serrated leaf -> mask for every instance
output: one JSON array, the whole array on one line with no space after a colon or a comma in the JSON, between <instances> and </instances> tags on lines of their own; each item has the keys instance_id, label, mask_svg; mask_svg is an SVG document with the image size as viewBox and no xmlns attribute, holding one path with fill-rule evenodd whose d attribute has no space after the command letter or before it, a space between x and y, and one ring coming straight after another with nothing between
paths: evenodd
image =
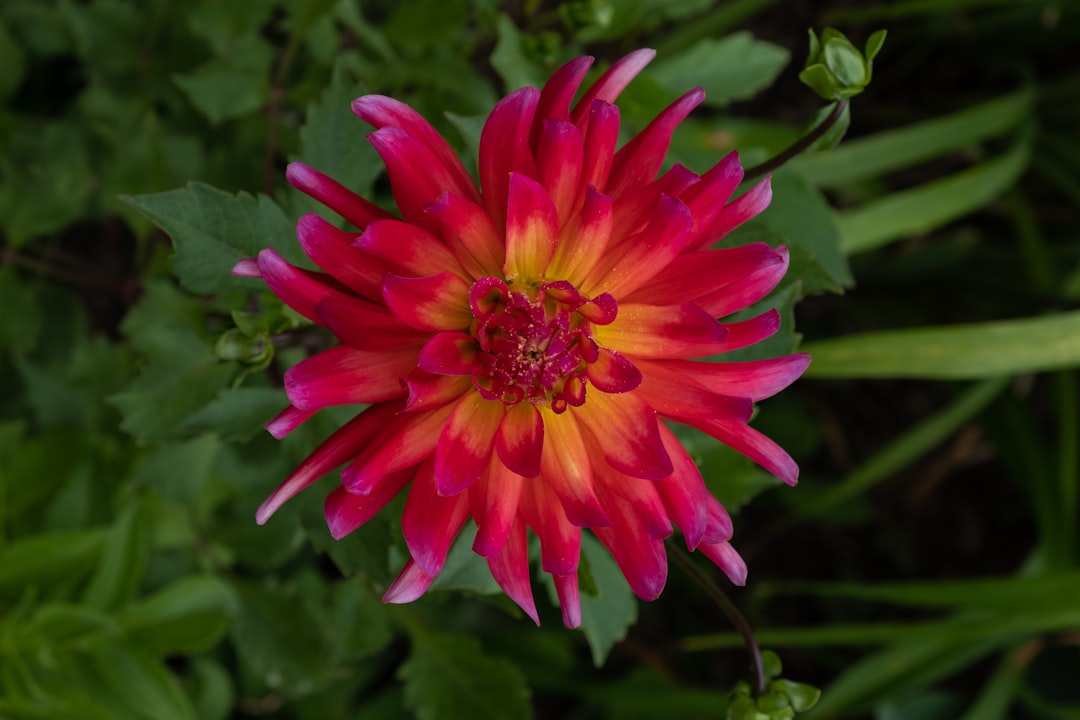
<instances>
[{"instance_id":1,"label":"serrated leaf","mask_svg":"<svg viewBox=\"0 0 1080 720\"><path fill-rule=\"evenodd\" d=\"M463 635L416 632L413 636L413 647L409 660L401 666L398 675L405 684L405 701L421 720L471 720L475 718L507 719L528 718L532 715L528 700L529 693L522 673L508 661L485 654L476 639Z\"/></svg>"},{"instance_id":2,"label":"serrated leaf","mask_svg":"<svg viewBox=\"0 0 1080 720\"><path fill-rule=\"evenodd\" d=\"M232 195L202 183L190 183L187 187L161 193L122 197L123 201L134 207L169 234L177 251L172 260L173 271L186 289L196 293L211 293L231 288L252 289L259 286L250 279L232 277L229 272L239 259L255 257L262 249L273 247L286 258L299 262L298 250L293 227L277 204L265 195L252 196L246 193Z\"/></svg>"},{"instance_id":3,"label":"serrated leaf","mask_svg":"<svg viewBox=\"0 0 1080 720\"><path fill-rule=\"evenodd\" d=\"M790 59L788 51L774 44L757 40L748 32L737 32L720 40L702 39L677 56L657 61L646 73L679 94L696 85L701 86L706 92L706 103L713 106L725 106L734 101L744 99L771 85Z\"/></svg>"}]
</instances>

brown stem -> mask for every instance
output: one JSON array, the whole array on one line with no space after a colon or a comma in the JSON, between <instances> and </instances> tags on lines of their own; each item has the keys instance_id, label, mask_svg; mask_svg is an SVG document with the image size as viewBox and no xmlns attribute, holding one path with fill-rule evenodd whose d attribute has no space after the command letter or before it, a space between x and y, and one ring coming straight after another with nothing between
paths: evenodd
<instances>
[{"instance_id":1,"label":"brown stem","mask_svg":"<svg viewBox=\"0 0 1080 720\"><path fill-rule=\"evenodd\" d=\"M10 265L24 268L50 278L65 282L75 287L86 288L104 291L122 298L125 296L122 288L115 282L91 273L87 273L70 270L20 254L14 248L6 248L0 256L0 265Z\"/></svg>"},{"instance_id":2,"label":"brown stem","mask_svg":"<svg viewBox=\"0 0 1080 720\"><path fill-rule=\"evenodd\" d=\"M749 623L718 585L691 559L689 555L674 543L669 543L670 554L676 562L722 611L742 635L746 649L750 656L754 679L755 696L762 696L766 688L766 679L761 651Z\"/></svg>"},{"instance_id":3,"label":"brown stem","mask_svg":"<svg viewBox=\"0 0 1080 720\"><path fill-rule=\"evenodd\" d=\"M825 135L828 131L842 116L848 105L849 100L845 98L837 101L834 105L832 112L820 123L809 132L779 154L760 164L746 169L744 179L752 179L778 168L807 149L815 142Z\"/></svg>"}]
</instances>

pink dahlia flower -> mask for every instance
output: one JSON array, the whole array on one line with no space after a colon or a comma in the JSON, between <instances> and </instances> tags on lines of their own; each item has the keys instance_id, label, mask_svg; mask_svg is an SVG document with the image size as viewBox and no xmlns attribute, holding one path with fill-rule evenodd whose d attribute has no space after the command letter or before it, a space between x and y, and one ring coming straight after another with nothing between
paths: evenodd
<instances>
[{"instance_id":1,"label":"pink dahlia flower","mask_svg":"<svg viewBox=\"0 0 1080 720\"><path fill-rule=\"evenodd\" d=\"M331 330L341 343L291 367L284 378L290 406L267 426L279 439L323 407L346 404L369 405L313 452L258 509L260 524L309 484L342 465L341 484L324 503L330 533L340 539L372 518L395 494L408 492L401 526L411 558L383 597L389 603L420 598L443 567L452 542L470 518L478 528L473 546L506 594L538 623L530 581L526 532L539 536L542 569L552 575L567 627L580 624L578 573L582 528L589 528L610 551L633 591L645 601L658 597L668 573L664 539L678 525L690 549L702 550L736 584L745 582L746 566L729 544L733 526L726 511L708 491L694 462L665 422L698 427L793 485L798 467L779 446L747 425L755 401L777 393L801 374L810 360L802 354L755 362L695 362L755 343L777 331L776 311L738 322L717 321L765 296L787 271L788 253L761 243L717 250L709 247L767 206L771 196L768 178L731 200L744 174L734 152L701 177L679 164L657 178L674 129L705 96L699 88L686 93L617 151L619 114L613 100L655 54L642 49L619 60L570 106L593 59L581 57L560 68L543 89L521 88L495 105L479 142L479 187L444 138L411 107L384 96L362 96L351 105L355 114L377 129L367 137L385 162L400 218L378 208L314 169L296 162L287 169L289 182L351 222L360 232L343 231L315 214L299 219L298 242L323 273L295 268L270 249L238 265L235 273L262 277L272 291L302 316Z\"/></svg>"}]
</instances>

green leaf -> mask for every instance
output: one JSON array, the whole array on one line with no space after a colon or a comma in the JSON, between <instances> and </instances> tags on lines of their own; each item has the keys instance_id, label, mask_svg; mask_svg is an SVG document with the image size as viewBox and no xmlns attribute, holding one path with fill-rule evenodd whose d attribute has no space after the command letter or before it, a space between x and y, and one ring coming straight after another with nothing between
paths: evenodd
<instances>
[{"instance_id":1,"label":"green leaf","mask_svg":"<svg viewBox=\"0 0 1080 720\"><path fill-rule=\"evenodd\" d=\"M581 599L582 630L591 650L595 667L601 667L612 647L625 638L630 628L637 620L637 601L621 571L606 549L590 534L582 534L582 551L599 592L597 596L582 594Z\"/></svg>"},{"instance_id":2,"label":"green leaf","mask_svg":"<svg viewBox=\"0 0 1080 720\"><path fill-rule=\"evenodd\" d=\"M980 208L1015 184L1027 167L1030 153L1027 142L1019 142L1010 150L1002 155L950 176L929 182L912 189L892 193L839 216L843 250L849 254L875 249L900 238L927 233Z\"/></svg>"},{"instance_id":3,"label":"green leaf","mask_svg":"<svg viewBox=\"0 0 1080 720\"><path fill-rule=\"evenodd\" d=\"M346 662L369 656L385 648L394 638L390 614L387 608L370 588L370 580L364 577L355 577L335 584L332 590L334 602L328 618L332 632L335 660Z\"/></svg>"},{"instance_id":4,"label":"green leaf","mask_svg":"<svg viewBox=\"0 0 1080 720\"><path fill-rule=\"evenodd\" d=\"M15 41L6 23L0 21L0 101L6 101L20 85L25 69L25 57L22 49Z\"/></svg>"},{"instance_id":5,"label":"green leaf","mask_svg":"<svg viewBox=\"0 0 1080 720\"><path fill-rule=\"evenodd\" d=\"M257 110L265 103L268 95L268 78L258 69L236 66L218 61L212 61L191 72L175 76L174 80L190 99L193 105L214 124L219 124L225 120L241 117Z\"/></svg>"},{"instance_id":6,"label":"green leaf","mask_svg":"<svg viewBox=\"0 0 1080 720\"><path fill-rule=\"evenodd\" d=\"M471 550L476 534L476 526L470 522L461 532L452 546L443 569L432 584L432 589L463 590L486 595L500 593L501 589L492 576L486 560Z\"/></svg>"},{"instance_id":7,"label":"green leaf","mask_svg":"<svg viewBox=\"0 0 1080 720\"><path fill-rule=\"evenodd\" d=\"M829 188L877 177L885 173L911 166L951 151L969 147L984 139L1001 135L1013 128L1029 113L1034 97L1031 89L1025 89L948 115L846 142L841 146L830 151L802 155L792 160L788 166L817 186Z\"/></svg>"},{"instance_id":8,"label":"green leaf","mask_svg":"<svg viewBox=\"0 0 1080 720\"><path fill-rule=\"evenodd\" d=\"M83 601L87 606L103 610L117 608L133 597L146 569L149 558L149 539L150 529L146 522L143 503L137 500L131 500L122 507L114 523L105 536L98 565L83 595Z\"/></svg>"},{"instance_id":9,"label":"green leaf","mask_svg":"<svg viewBox=\"0 0 1080 720\"><path fill-rule=\"evenodd\" d=\"M506 659L489 657L476 640L469 636L453 634L431 634L420 631L412 633L413 643L411 656L400 668L398 675L405 684L405 702L421 720L470 720L474 718L513 719L531 717L528 690L522 673Z\"/></svg>"},{"instance_id":10,"label":"green leaf","mask_svg":"<svg viewBox=\"0 0 1080 720\"><path fill-rule=\"evenodd\" d=\"M222 389L216 398L187 418L180 426L189 429L215 432L223 438L231 440L245 440L262 430L262 426L280 412L288 403L284 390L267 388L247 387L234 389Z\"/></svg>"},{"instance_id":11,"label":"green leaf","mask_svg":"<svg viewBox=\"0 0 1080 720\"><path fill-rule=\"evenodd\" d=\"M194 710L177 682L161 661L147 656L138 650L113 643L102 643L92 653L93 667L102 681L102 688L123 701L128 713L127 717L159 720L195 720Z\"/></svg>"},{"instance_id":12,"label":"green leaf","mask_svg":"<svg viewBox=\"0 0 1080 720\"><path fill-rule=\"evenodd\" d=\"M210 649L224 636L231 618L237 611L237 601L232 589L222 581L212 576L188 576L173 583L127 608L117 616L117 620L130 638L138 647L159 657L194 654Z\"/></svg>"},{"instance_id":13,"label":"green leaf","mask_svg":"<svg viewBox=\"0 0 1080 720\"><path fill-rule=\"evenodd\" d=\"M496 25L498 40L490 58L491 63L502 79L508 92L527 86L539 87L543 80L536 67L524 53L521 35L511 18L503 12L499 14Z\"/></svg>"},{"instance_id":14,"label":"green leaf","mask_svg":"<svg viewBox=\"0 0 1080 720\"><path fill-rule=\"evenodd\" d=\"M1080 310L1034 318L975 324L963 324L863 334L810 343L803 347L814 358L805 376L818 378L893 377L936 379L982 379L1011 374L1067 368L1080 366Z\"/></svg>"},{"instance_id":15,"label":"green leaf","mask_svg":"<svg viewBox=\"0 0 1080 720\"><path fill-rule=\"evenodd\" d=\"M706 104L724 107L734 101L745 99L770 86L791 57L785 49L768 42L755 40L749 32L737 32L719 40L703 39L676 56L658 61L646 73L679 95L697 84L706 91Z\"/></svg>"},{"instance_id":16,"label":"green leaf","mask_svg":"<svg viewBox=\"0 0 1080 720\"><path fill-rule=\"evenodd\" d=\"M0 307L4 307L4 312L0 314L0 347L17 355L25 354L35 346L42 324L42 312L37 295L29 284L22 281L12 265L4 265L0 270Z\"/></svg>"},{"instance_id":17,"label":"green leaf","mask_svg":"<svg viewBox=\"0 0 1080 720\"><path fill-rule=\"evenodd\" d=\"M186 188L148 195L124 196L122 200L137 209L171 236L176 250L172 263L173 270L185 288L196 293L211 293L230 288L252 289L258 286L250 279L232 277L229 272L239 259L255 257L263 248L273 247L288 259L300 261L293 227L277 204L265 195L254 197L245 193L232 195L202 183L190 183Z\"/></svg>"},{"instance_id":18,"label":"green leaf","mask_svg":"<svg viewBox=\"0 0 1080 720\"><path fill-rule=\"evenodd\" d=\"M6 541L0 549L0 595L13 598L31 588L48 597L48 587L54 583L68 583L79 580L89 573L102 548L105 538L106 530L96 529L69 530L38 534L13 541Z\"/></svg>"}]
</instances>

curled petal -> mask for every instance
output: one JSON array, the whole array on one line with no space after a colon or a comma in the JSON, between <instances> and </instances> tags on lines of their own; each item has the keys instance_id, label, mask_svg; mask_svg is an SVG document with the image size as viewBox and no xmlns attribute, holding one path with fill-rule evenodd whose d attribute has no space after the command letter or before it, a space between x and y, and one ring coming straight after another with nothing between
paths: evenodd
<instances>
[{"instance_id":1,"label":"curled petal","mask_svg":"<svg viewBox=\"0 0 1080 720\"><path fill-rule=\"evenodd\" d=\"M732 583L738 586L745 585L747 574L747 566L741 557L728 542L712 544L702 544L698 549L723 571Z\"/></svg>"},{"instance_id":2,"label":"curled petal","mask_svg":"<svg viewBox=\"0 0 1080 720\"><path fill-rule=\"evenodd\" d=\"M499 229L506 227L507 206L511 173L520 173L530 177L537 177L535 162L529 144L529 136L540 93L534 88L527 87L519 89L499 102L491 112L481 134L479 150L479 173L485 207Z\"/></svg>"},{"instance_id":3,"label":"curled petal","mask_svg":"<svg viewBox=\"0 0 1080 720\"><path fill-rule=\"evenodd\" d=\"M499 458L506 467L519 475L531 478L540 474L544 434L544 424L540 412L529 402L518 404L508 409L502 419L495 440L495 445Z\"/></svg>"},{"instance_id":4,"label":"curled petal","mask_svg":"<svg viewBox=\"0 0 1080 720\"><path fill-rule=\"evenodd\" d=\"M780 282L788 268L789 256L787 249L782 246L774 249L779 262L761 266L734 282L701 297L696 301L704 310L717 317L722 317L747 307L763 298Z\"/></svg>"},{"instance_id":5,"label":"curled petal","mask_svg":"<svg viewBox=\"0 0 1080 720\"><path fill-rule=\"evenodd\" d=\"M603 346L615 349L633 358L703 357L721 352L722 344L727 336L727 329L699 307L691 303L668 307L628 303L621 303L617 319L607 326L594 326L592 330L596 341Z\"/></svg>"},{"instance_id":6,"label":"curled petal","mask_svg":"<svg viewBox=\"0 0 1080 720\"><path fill-rule=\"evenodd\" d=\"M530 580L526 526L518 520L509 532L509 536L498 554L488 557L488 565L493 577L508 597L513 600L539 627L540 623L532 592Z\"/></svg>"},{"instance_id":7,"label":"curled petal","mask_svg":"<svg viewBox=\"0 0 1080 720\"><path fill-rule=\"evenodd\" d=\"M613 237L623 239L615 248L624 248L631 247L634 241L633 236L646 227L654 218L661 200L665 195L682 200L681 195L700 180L699 176L678 162L659 178L654 181L635 189L626 192L613 202ZM696 227L697 219L694 215L693 222ZM652 268L658 272L662 267Z\"/></svg>"},{"instance_id":8,"label":"curled petal","mask_svg":"<svg viewBox=\"0 0 1080 720\"><path fill-rule=\"evenodd\" d=\"M574 123L580 125L582 119L589 110L595 100L599 100L609 103L613 103L620 93L655 56L655 50L649 49L640 49L628 54L613 64L585 93L572 112L572 119Z\"/></svg>"},{"instance_id":9,"label":"curled petal","mask_svg":"<svg viewBox=\"0 0 1080 720\"><path fill-rule=\"evenodd\" d=\"M727 336L717 352L726 352L755 344L774 335L780 326L780 317L778 311L773 309L747 320L731 323L722 323L727 331Z\"/></svg>"},{"instance_id":10,"label":"curled petal","mask_svg":"<svg viewBox=\"0 0 1080 720\"><path fill-rule=\"evenodd\" d=\"M595 536L608 548L634 593L643 600L650 601L655 600L663 590L667 576L667 559L663 541L651 537L629 501L613 492L606 491L602 494L612 520L611 528L594 528Z\"/></svg>"},{"instance_id":11,"label":"curled petal","mask_svg":"<svg viewBox=\"0 0 1080 720\"><path fill-rule=\"evenodd\" d=\"M660 414L673 419L707 419L720 417L739 422L749 421L754 406L750 398L719 395L698 384L691 378L658 362L643 360L638 360L638 366L642 373L643 380L637 394Z\"/></svg>"},{"instance_id":12,"label":"curled petal","mask_svg":"<svg viewBox=\"0 0 1080 720\"><path fill-rule=\"evenodd\" d=\"M577 128L569 122L545 119L538 149L536 154L540 184L547 190L555 206L560 226L564 225L575 208L578 194L583 162L583 139Z\"/></svg>"},{"instance_id":13,"label":"curled petal","mask_svg":"<svg viewBox=\"0 0 1080 720\"><path fill-rule=\"evenodd\" d=\"M429 342L424 345L419 354L418 367L431 374L455 376L462 375L471 375L477 365L477 350L475 338L465 333L459 332L444 332L433 336Z\"/></svg>"},{"instance_id":14,"label":"curled petal","mask_svg":"<svg viewBox=\"0 0 1080 720\"><path fill-rule=\"evenodd\" d=\"M633 393L617 395L595 393L590 395L588 402L574 412L584 426L590 432L608 465L619 471L636 478L655 479L669 475L673 470L671 462L661 440L655 411Z\"/></svg>"},{"instance_id":15,"label":"curled petal","mask_svg":"<svg viewBox=\"0 0 1080 720\"><path fill-rule=\"evenodd\" d=\"M429 336L402 323L383 306L358 300L349 303L337 302L330 300L317 304L316 311L322 324L333 332L335 336L345 344L357 349L372 351L383 351L396 349L404 345L413 345L417 346Z\"/></svg>"},{"instance_id":16,"label":"curled petal","mask_svg":"<svg viewBox=\"0 0 1080 720\"><path fill-rule=\"evenodd\" d=\"M326 175L301 162L293 162L286 168L286 178L293 187L321 202L358 228L362 229L375 220L393 217L389 213L361 197Z\"/></svg>"},{"instance_id":17,"label":"curled petal","mask_svg":"<svg viewBox=\"0 0 1080 720\"><path fill-rule=\"evenodd\" d=\"M490 558L501 552L518 514L519 503L524 485L529 480L506 468L497 458L493 458L484 477L469 489L469 498L473 516L479 528L472 549L479 555Z\"/></svg>"},{"instance_id":18,"label":"curled petal","mask_svg":"<svg viewBox=\"0 0 1080 720\"><path fill-rule=\"evenodd\" d=\"M725 419L689 419L685 422L711 435L725 444L749 458L789 485L796 485L798 478L798 466L786 451L772 440L758 431L740 422L736 422Z\"/></svg>"},{"instance_id":19,"label":"curled petal","mask_svg":"<svg viewBox=\"0 0 1080 720\"><path fill-rule=\"evenodd\" d=\"M379 431L386 419L399 409L398 404L383 404L369 408L350 421L319 445L281 485L261 504L256 513L256 523L263 524L288 500L317 480L357 455Z\"/></svg>"},{"instance_id":20,"label":"curled petal","mask_svg":"<svg viewBox=\"0 0 1080 720\"><path fill-rule=\"evenodd\" d=\"M709 519L708 500L712 497L706 487L698 466L675 435L663 423L659 427L662 440L673 465L673 472L666 477L655 480L655 487L671 520L679 527L683 534L689 550L696 548L701 541L707 528Z\"/></svg>"},{"instance_id":21,"label":"curled petal","mask_svg":"<svg viewBox=\"0 0 1080 720\"><path fill-rule=\"evenodd\" d=\"M366 444L355 460L342 471L342 483L349 492L360 494L369 494L385 476L416 465L433 454L442 430L453 407L448 405L427 411L399 414L384 420L379 433Z\"/></svg>"},{"instance_id":22,"label":"curled petal","mask_svg":"<svg viewBox=\"0 0 1080 720\"><path fill-rule=\"evenodd\" d=\"M327 497L324 506L324 512L331 535L336 539L341 539L369 521L397 495L408 483L415 473L415 468L407 468L382 478L377 482L368 494L362 495L351 493L344 487L335 488Z\"/></svg>"},{"instance_id":23,"label":"curled petal","mask_svg":"<svg viewBox=\"0 0 1080 720\"><path fill-rule=\"evenodd\" d=\"M695 241L692 249L696 250L705 248L721 239L734 229L762 212L769 204L771 200L771 190L770 177L766 176L763 180L751 188L744 194L723 208Z\"/></svg>"},{"instance_id":24,"label":"curled petal","mask_svg":"<svg viewBox=\"0 0 1080 720\"><path fill-rule=\"evenodd\" d=\"M745 362L698 362L683 360L669 360L653 361L650 365L661 367L675 375L690 379L712 392L731 397L744 397L755 401L773 396L796 380L808 367L811 359L808 353L800 353L771 359Z\"/></svg>"},{"instance_id":25,"label":"curled petal","mask_svg":"<svg viewBox=\"0 0 1080 720\"><path fill-rule=\"evenodd\" d=\"M586 371L590 382L598 389L607 393L624 393L636 388L642 383L642 372L628 359L616 352L605 348L600 348L597 361L588 365Z\"/></svg>"},{"instance_id":26,"label":"curled petal","mask_svg":"<svg viewBox=\"0 0 1080 720\"><path fill-rule=\"evenodd\" d=\"M421 277L436 275L444 270L464 277L464 272L449 249L435 236L416 225L396 220L382 220L372 223L355 241L354 246L381 260L384 267L391 272L402 276Z\"/></svg>"},{"instance_id":27,"label":"curled petal","mask_svg":"<svg viewBox=\"0 0 1080 720\"><path fill-rule=\"evenodd\" d=\"M274 437L280 440L289 434L304 422L315 414L316 410L301 410L291 405L265 424L265 429Z\"/></svg>"},{"instance_id":28,"label":"curled petal","mask_svg":"<svg viewBox=\"0 0 1080 720\"><path fill-rule=\"evenodd\" d=\"M468 517L468 497L464 494L446 496L438 491L436 473L432 461L422 464L411 486L402 516L402 530L411 556L424 573L433 577L441 571L451 546Z\"/></svg>"},{"instance_id":29,"label":"curled petal","mask_svg":"<svg viewBox=\"0 0 1080 720\"><path fill-rule=\"evenodd\" d=\"M578 576L576 572L572 574L552 576L559 602L565 627L571 629L579 627L581 623L581 608Z\"/></svg>"},{"instance_id":30,"label":"curled petal","mask_svg":"<svg viewBox=\"0 0 1080 720\"><path fill-rule=\"evenodd\" d=\"M258 264L263 278L272 292L291 308L314 323L319 323L320 319L316 309L318 304L326 300L334 300L340 302L355 302L355 297L339 286L329 276L300 269L288 263L274 249L268 248L261 251L258 257Z\"/></svg>"},{"instance_id":31,"label":"curled petal","mask_svg":"<svg viewBox=\"0 0 1080 720\"><path fill-rule=\"evenodd\" d=\"M339 230L316 214L309 214L300 219L297 226L297 234L300 245L309 258L332 277L366 298L381 300L381 281L386 268L379 260L352 246L356 235Z\"/></svg>"},{"instance_id":32,"label":"curled petal","mask_svg":"<svg viewBox=\"0 0 1080 720\"><path fill-rule=\"evenodd\" d=\"M445 193L427 208L427 213L437 225L449 249L466 272L474 278L480 278L498 274L505 261L505 241L486 211L479 204L449 193Z\"/></svg>"},{"instance_id":33,"label":"curled petal","mask_svg":"<svg viewBox=\"0 0 1080 720\"><path fill-rule=\"evenodd\" d=\"M620 116L617 106L598 100L593 102L589 112L585 119L587 125L577 124L582 129L583 139L583 157L581 183L583 188L593 187L598 188L606 188L614 160L614 155L619 136Z\"/></svg>"},{"instance_id":34,"label":"curled petal","mask_svg":"<svg viewBox=\"0 0 1080 720\"><path fill-rule=\"evenodd\" d=\"M732 538L734 531L732 520L726 509L715 497L709 494L706 501L707 517L706 529L701 540L706 544L714 544L728 541Z\"/></svg>"},{"instance_id":35,"label":"curled petal","mask_svg":"<svg viewBox=\"0 0 1080 720\"><path fill-rule=\"evenodd\" d=\"M559 498L544 479L524 483L520 507L521 516L538 537L541 545L541 568L553 575L576 574L580 559L581 541L581 530L569 521Z\"/></svg>"},{"instance_id":36,"label":"curled petal","mask_svg":"<svg viewBox=\"0 0 1080 720\"><path fill-rule=\"evenodd\" d=\"M434 275L416 278L407 278L388 273L383 280L383 297L390 310L405 324L416 329L436 332L468 328L472 318L468 302L469 286L460 277L449 271L444 271Z\"/></svg>"},{"instance_id":37,"label":"curled petal","mask_svg":"<svg viewBox=\"0 0 1080 720\"><path fill-rule=\"evenodd\" d=\"M449 496L458 494L476 482L487 468L493 452L495 436L506 413L504 406L500 403L487 400L477 393L467 393L456 403L446 425L441 434L435 452L435 486L441 495Z\"/></svg>"},{"instance_id":38,"label":"curled petal","mask_svg":"<svg viewBox=\"0 0 1080 720\"><path fill-rule=\"evenodd\" d=\"M471 379L466 375L437 375L418 368L410 373L405 379L405 383L408 389L408 399L404 409L409 412L429 409L439 407L460 397L472 387Z\"/></svg>"},{"instance_id":39,"label":"curled petal","mask_svg":"<svg viewBox=\"0 0 1080 720\"><path fill-rule=\"evenodd\" d=\"M510 179L506 226L506 259L504 270L508 282L530 282L544 275L553 256L558 235L558 216L554 205L546 190L534 180L518 173L512 173Z\"/></svg>"},{"instance_id":40,"label":"curled petal","mask_svg":"<svg viewBox=\"0 0 1080 720\"><path fill-rule=\"evenodd\" d=\"M372 351L360 350L346 346L335 346L302 361L288 370L285 375L285 389L293 405L302 410L315 410L334 405L376 403L406 395L404 379L416 365L418 348Z\"/></svg>"},{"instance_id":41,"label":"curled petal","mask_svg":"<svg viewBox=\"0 0 1080 720\"><path fill-rule=\"evenodd\" d=\"M258 265L258 261L254 258L243 258L236 263L230 272L231 275L239 277L262 278L262 274Z\"/></svg>"},{"instance_id":42,"label":"curled petal","mask_svg":"<svg viewBox=\"0 0 1080 720\"><path fill-rule=\"evenodd\" d=\"M561 120L570 120L570 105L587 72L595 59L589 56L582 56L568 62L553 73L541 91L537 104L530 140L530 144L534 149L538 147L545 120L549 118Z\"/></svg>"},{"instance_id":43,"label":"curled petal","mask_svg":"<svg viewBox=\"0 0 1080 720\"><path fill-rule=\"evenodd\" d=\"M544 423L543 451L541 461L543 484L551 488L557 496L569 521L575 525L586 527L606 526L610 522L594 493L592 464L577 421L571 412L556 414L545 405L541 409ZM581 407L588 407L591 402Z\"/></svg>"},{"instance_id":44,"label":"curled petal","mask_svg":"<svg viewBox=\"0 0 1080 720\"><path fill-rule=\"evenodd\" d=\"M695 250L701 249L716 241L707 239L703 242L699 242L723 210L731 195L742 181L744 174L737 151L732 151L710 170L701 176L700 182L687 189L680 197L688 205L695 220L695 225L693 235L688 246Z\"/></svg>"},{"instance_id":45,"label":"curled petal","mask_svg":"<svg viewBox=\"0 0 1080 720\"><path fill-rule=\"evenodd\" d=\"M383 595L382 602L390 604L403 604L412 602L424 595L434 580L432 576L428 575L410 558L401 572Z\"/></svg>"}]
</instances>

